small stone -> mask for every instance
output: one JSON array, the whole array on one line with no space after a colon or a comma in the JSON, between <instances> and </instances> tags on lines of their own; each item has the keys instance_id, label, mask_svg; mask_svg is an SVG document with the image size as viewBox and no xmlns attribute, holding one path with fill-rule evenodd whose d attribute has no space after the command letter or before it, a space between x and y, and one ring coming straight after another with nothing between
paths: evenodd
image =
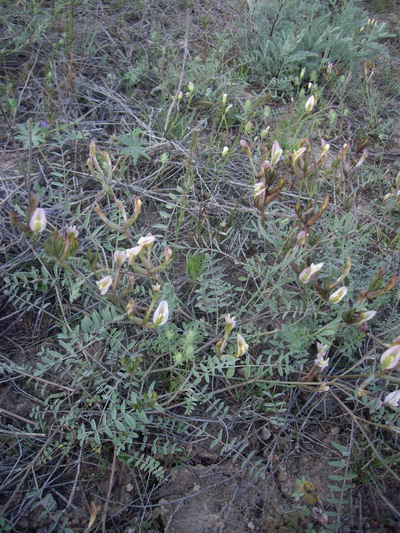
<instances>
[{"instance_id":1,"label":"small stone","mask_svg":"<svg viewBox=\"0 0 400 533\"><path fill-rule=\"evenodd\" d=\"M261 431L261 437L264 441L268 441L271 438L272 434L270 430L266 427L264 426Z\"/></svg>"},{"instance_id":2,"label":"small stone","mask_svg":"<svg viewBox=\"0 0 400 533\"><path fill-rule=\"evenodd\" d=\"M248 525L247 525L250 530L253 531L255 530L255 526L253 522L249 522Z\"/></svg>"},{"instance_id":3,"label":"small stone","mask_svg":"<svg viewBox=\"0 0 400 533\"><path fill-rule=\"evenodd\" d=\"M126 492L130 493L132 492L134 488L133 484L129 483L126 486L125 491L126 489Z\"/></svg>"}]
</instances>

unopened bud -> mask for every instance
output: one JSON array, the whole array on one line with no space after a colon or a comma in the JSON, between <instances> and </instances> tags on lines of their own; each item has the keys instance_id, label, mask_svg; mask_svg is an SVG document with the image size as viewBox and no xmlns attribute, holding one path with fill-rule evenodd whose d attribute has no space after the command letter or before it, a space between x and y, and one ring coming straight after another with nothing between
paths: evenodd
<instances>
[{"instance_id":1,"label":"unopened bud","mask_svg":"<svg viewBox=\"0 0 400 533\"><path fill-rule=\"evenodd\" d=\"M139 197L135 198L134 203L135 214L139 214L141 210L142 205L142 201Z\"/></svg>"},{"instance_id":2,"label":"unopened bud","mask_svg":"<svg viewBox=\"0 0 400 533\"><path fill-rule=\"evenodd\" d=\"M165 261L166 264L169 263L172 257L173 253L172 248L169 246L168 245L165 249L164 253Z\"/></svg>"},{"instance_id":3,"label":"unopened bud","mask_svg":"<svg viewBox=\"0 0 400 533\"><path fill-rule=\"evenodd\" d=\"M94 173L94 168L93 161L91 157L90 156L87 160L87 165L89 169L92 174Z\"/></svg>"},{"instance_id":4,"label":"unopened bud","mask_svg":"<svg viewBox=\"0 0 400 533\"><path fill-rule=\"evenodd\" d=\"M305 245L306 244L307 234L305 231L300 231L297 236L296 244L299 246Z\"/></svg>"},{"instance_id":5,"label":"unopened bud","mask_svg":"<svg viewBox=\"0 0 400 533\"><path fill-rule=\"evenodd\" d=\"M315 98L312 94L312 96L310 96L305 105L305 107L306 113L310 113L314 107L315 103Z\"/></svg>"},{"instance_id":6,"label":"unopened bud","mask_svg":"<svg viewBox=\"0 0 400 533\"><path fill-rule=\"evenodd\" d=\"M252 122L250 121L246 123L244 130L246 134L249 134L253 126Z\"/></svg>"},{"instance_id":7,"label":"unopened bud","mask_svg":"<svg viewBox=\"0 0 400 533\"><path fill-rule=\"evenodd\" d=\"M221 154L222 158L226 157L227 153L228 155L229 149L227 146L224 146L224 147Z\"/></svg>"},{"instance_id":8,"label":"unopened bud","mask_svg":"<svg viewBox=\"0 0 400 533\"><path fill-rule=\"evenodd\" d=\"M364 150L362 154L360 159L359 160L356 165L356 168L360 167L363 163L367 157L368 153L367 150Z\"/></svg>"},{"instance_id":9,"label":"unopened bud","mask_svg":"<svg viewBox=\"0 0 400 533\"><path fill-rule=\"evenodd\" d=\"M239 143L241 147L249 157L251 156L251 152L249 147L246 141L247 140L241 139Z\"/></svg>"},{"instance_id":10,"label":"unopened bud","mask_svg":"<svg viewBox=\"0 0 400 533\"><path fill-rule=\"evenodd\" d=\"M96 153L96 145L93 139L90 143L89 150L90 157L95 157Z\"/></svg>"},{"instance_id":11,"label":"unopened bud","mask_svg":"<svg viewBox=\"0 0 400 533\"><path fill-rule=\"evenodd\" d=\"M136 305L134 300L130 300L128 304L126 305L125 309L128 315L133 313L133 311Z\"/></svg>"},{"instance_id":12,"label":"unopened bud","mask_svg":"<svg viewBox=\"0 0 400 533\"><path fill-rule=\"evenodd\" d=\"M279 141L275 141L271 149L271 165L274 166L278 163L282 155L283 151L280 146L278 142Z\"/></svg>"},{"instance_id":13,"label":"unopened bud","mask_svg":"<svg viewBox=\"0 0 400 533\"><path fill-rule=\"evenodd\" d=\"M260 134L261 138L264 139L268 134L270 130L270 126L267 126L269 127L263 129Z\"/></svg>"}]
</instances>

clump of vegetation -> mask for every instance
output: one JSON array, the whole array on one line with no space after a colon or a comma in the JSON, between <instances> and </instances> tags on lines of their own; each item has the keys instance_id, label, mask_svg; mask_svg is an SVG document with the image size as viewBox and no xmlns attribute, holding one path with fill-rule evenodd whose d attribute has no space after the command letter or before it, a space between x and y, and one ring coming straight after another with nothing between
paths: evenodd
<instances>
[{"instance_id":1,"label":"clump of vegetation","mask_svg":"<svg viewBox=\"0 0 400 533\"><path fill-rule=\"evenodd\" d=\"M162 530L166 522L158 491L175 467L205 461L231 463L239 470L269 480L276 478L276 456L283 462L300 448L309 428L337 429L331 440L317 443L327 456L323 496L317 481L296 472L291 489L285 493L294 506L288 516L275 520L276 527L337 530L376 520L368 503L378 493L381 528L397 521L398 462L400 337L398 305L400 168L395 157L394 112L386 110L383 80L395 67L382 40L391 36L387 27L362 11L358 2L275 1L190 4L139 1L133 6L115 0L77 3L72 0L25 1L6 6L0 22L7 37L1 44L4 179L1 186L3 323L1 432L4 440L0 531L17 531L45 527L50 531L123 531L137 521L139 531ZM354 494L362 494L366 506L355 513L350 503ZM208 455L198 456L200 444L206 446Z\"/></svg>"}]
</instances>

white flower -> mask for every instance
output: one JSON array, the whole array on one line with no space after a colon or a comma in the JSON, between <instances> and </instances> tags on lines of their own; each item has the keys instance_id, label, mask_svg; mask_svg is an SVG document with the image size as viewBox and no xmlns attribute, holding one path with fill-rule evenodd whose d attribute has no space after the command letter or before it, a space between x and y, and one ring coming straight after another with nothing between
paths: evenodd
<instances>
[{"instance_id":1,"label":"white flower","mask_svg":"<svg viewBox=\"0 0 400 533\"><path fill-rule=\"evenodd\" d=\"M307 267L300 273L299 277L299 281L305 284L310 282L313 275L318 272L323 268L324 264L324 262L323 262L316 264L312 263L309 267Z\"/></svg>"},{"instance_id":2,"label":"white flower","mask_svg":"<svg viewBox=\"0 0 400 533\"><path fill-rule=\"evenodd\" d=\"M400 344L395 344L388 349L382 354L380 360L382 370L390 370L395 368L400 362Z\"/></svg>"},{"instance_id":3,"label":"white flower","mask_svg":"<svg viewBox=\"0 0 400 533\"><path fill-rule=\"evenodd\" d=\"M126 252L125 252L128 262L129 265L132 265L136 259L137 256L141 253L143 246L141 245L126 250Z\"/></svg>"},{"instance_id":4,"label":"white flower","mask_svg":"<svg viewBox=\"0 0 400 533\"><path fill-rule=\"evenodd\" d=\"M315 104L315 98L312 94L312 96L310 96L305 105L305 107L306 113L310 113L312 110Z\"/></svg>"},{"instance_id":5,"label":"white flower","mask_svg":"<svg viewBox=\"0 0 400 533\"><path fill-rule=\"evenodd\" d=\"M318 355L323 357L326 354L329 347L329 345L325 345L317 341L316 343L317 349L317 351Z\"/></svg>"},{"instance_id":6,"label":"white flower","mask_svg":"<svg viewBox=\"0 0 400 533\"><path fill-rule=\"evenodd\" d=\"M322 138L321 143L322 149L320 158L321 157L322 157L328 152L330 148L330 144L325 141Z\"/></svg>"},{"instance_id":7,"label":"white flower","mask_svg":"<svg viewBox=\"0 0 400 533\"><path fill-rule=\"evenodd\" d=\"M237 337L237 349L235 355L235 357L239 357L246 353L249 348L249 346L246 342L242 335L238 334Z\"/></svg>"},{"instance_id":8,"label":"white flower","mask_svg":"<svg viewBox=\"0 0 400 533\"><path fill-rule=\"evenodd\" d=\"M265 186L263 182L256 182L254 186L254 198L258 198L256 197L261 196L265 195Z\"/></svg>"},{"instance_id":9,"label":"white flower","mask_svg":"<svg viewBox=\"0 0 400 533\"><path fill-rule=\"evenodd\" d=\"M117 267L121 267L124 262L126 261L127 257L127 253L123 251L118 251L118 250L114 252L114 258L115 264Z\"/></svg>"},{"instance_id":10,"label":"white flower","mask_svg":"<svg viewBox=\"0 0 400 533\"><path fill-rule=\"evenodd\" d=\"M161 301L153 315L153 322L156 327L164 325L168 320L169 314L169 310L167 301Z\"/></svg>"},{"instance_id":11,"label":"white flower","mask_svg":"<svg viewBox=\"0 0 400 533\"><path fill-rule=\"evenodd\" d=\"M36 208L33 213L30 219L29 226L32 231L33 231L34 235L36 235L40 232L44 231L46 227L47 222L45 210L42 208Z\"/></svg>"},{"instance_id":12,"label":"white flower","mask_svg":"<svg viewBox=\"0 0 400 533\"><path fill-rule=\"evenodd\" d=\"M76 225L72 226L66 226L64 232L65 234L69 234L69 235L73 234L76 240L79 235L79 233L77 229L76 230Z\"/></svg>"},{"instance_id":13,"label":"white flower","mask_svg":"<svg viewBox=\"0 0 400 533\"><path fill-rule=\"evenodd\" d=\"M229 151L229 147L228 146L224 146L223 151L222 149L221 157L223 158L227 156L225 155L227 155Z\"/></svg>"},{"instance_id":14,"label":"white flower","mask_svg":"<svg viewBox=\"0 0 400 533\"><path fill-rule=\"evenodd\" d=\"M372 319L376 315L376 311L367 311L360 313L360 314L358 318L357 317L356 324L359 325L360 325Z\"/></svg>"},{"instance_id":15,"label":"white flower","mask_svg":"<svg viewBox=\"0 0 400 533\"><path fill-rule=\"evenodd\" d=\"M275 141L272 146L271 151L271 165L274 166L278 163L282 155L283 151L280 146L278 142L279 141Z\"/></svg>"},{"instance_id":16,"label":"white flower","mask_svg":"<svg viewBox=\"0 0 400 533\"><path fill-rule=\"evenodd\" d=\"M108 291L113 281L113 277L109 275L104 277L100 280L96 282L97 285L101 295L105 295Z\"/></svg>"},{"instance_id":17,"label":"white flower","mask_svg":"<svg viewBox=\"0 0 400 533\"><path fill-rule=\"evenodd\" d=\"M148 246L152 245L155 242L156 238L152 235L150 234L148 235L139 239L137 244L142 247L143 246Z\"/></svg>"},{"instance_id":18,"label":"white flower","mask_svg":"<svg viewBox=\"0 0 400 533\"><path fill-rule=\"evenodd\" d=\"M346 295L348 291L348 288L344 286L338 289L333 293L331 294L329 298L329 302L335 304L339 303Z\"/></svg>"},{"instance_id":19,"label":"white flower","mask_svg":"<svg viewBox=\"0 0 400 533\"><path fill-rule=\"evenodd\" d=\"M306 147L302 147L297 150L293 152L292 160L293 164L306 150Z\"/></svg>"},{"instance_id":20,"label":"white flower","mask_svg":"<svg viewBox=\"0 0 400 533\"><path fill-rule=\"evenodd\" d=\"M225 330L226 334L229 334L236 325L235 317L231 317L229 313L228 315L225 316Z\"/></svg>"},{"instance_id":21,"label":"white flower","mask_svg":"<svg viewBox=\"0 0 400 533\"><path fill-rule=\"evenodd\" d=\"M400 390L396 390L386 396L383 403L387 405L389 405L393 407L398 407L400 404Z\"/></svg>"},{"instance_id":22,"label":"white flower","mask_svg":"<svg viewBox=\"0 0 400 533\"><path fill-rule=\"evenodd\" d=\"M325 369L329 364L329 358L325 359L324 360L324 356L325 354L318 353L316 358L314 361L315 365L317 365L321 370L321 371Z\"/></svg>"}]
</instances>

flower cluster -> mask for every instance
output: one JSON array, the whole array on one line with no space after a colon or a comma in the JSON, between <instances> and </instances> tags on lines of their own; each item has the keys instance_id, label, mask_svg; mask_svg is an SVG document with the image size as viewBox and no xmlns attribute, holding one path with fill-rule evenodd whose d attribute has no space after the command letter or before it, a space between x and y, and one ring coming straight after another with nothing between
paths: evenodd
<instances>
[{"instance_id":1,"label":"flower cluster","mask_svg":"<svg viewBox=\"0 0 400 533\"><path fill-rule=\"evenodd\" d=\"M329 358L325 358L326 355L328 351L329 347L328 345L324 345L318 342L316 343L317 347L317 356L315 360L314 361L315 365L319 367L321 372L322 371L329 365Z\"/></svg>"}]
</instances>

